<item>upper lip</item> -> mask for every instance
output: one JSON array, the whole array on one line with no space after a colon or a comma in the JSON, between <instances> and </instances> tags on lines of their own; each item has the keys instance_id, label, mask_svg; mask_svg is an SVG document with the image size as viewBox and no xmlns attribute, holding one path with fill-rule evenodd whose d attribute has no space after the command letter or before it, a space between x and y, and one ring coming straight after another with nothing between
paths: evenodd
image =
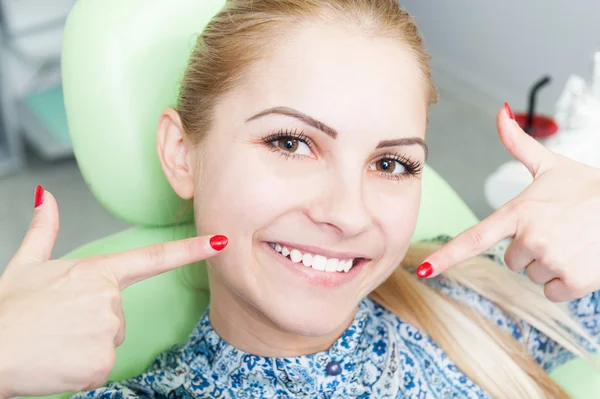
<instances>
[{"instance_id":1,"label":"upper lip","mask_svg":"<svg viewBox=\"0 0 600 399\"><path fill-rule=\"evenodd\" d=\"M324 256L328 258L345 259L352 259L361 258L368 259L364 254L353 252L339 252L326 249L320 247L305 245L294 244L286 242L276 241L271 241L274 243L279 244L288 248L289 249L296 249L302 252L316 255L320 255Z\"/></svg>"}]
</instances>

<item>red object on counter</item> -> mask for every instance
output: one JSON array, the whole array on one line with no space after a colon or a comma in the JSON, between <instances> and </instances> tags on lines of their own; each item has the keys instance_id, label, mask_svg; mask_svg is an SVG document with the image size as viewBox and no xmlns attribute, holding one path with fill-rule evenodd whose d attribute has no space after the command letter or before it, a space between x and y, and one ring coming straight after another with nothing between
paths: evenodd
<instances>
[{"instance_id":1,"label":"red object on counter","mask_svg":"<svg viewBox=\"0 0 600 399\"><path fill-rule=\"evenodd\" d=\"M518 113L515 115L515 119L522 129L534 138L537 139L543 139L551 136L558 132L558 127L556 123L552 118L536 113L536 106L538 94L541 89L549 84L553 79L547 75L537 81L530 90L529 95L529 106L526 113Z\"/></svg>"},{"instance_id":2,"label":"red object on counter","mask_svg":"<svg viewBox=\"0 0 600 399\"><path fill-rule=\"evenodd\" d=\"M533 118L533 122L532 127L528 133L533 137L537 139L542 139L547 138L553 135L558 132L558 126L555 121L551 118L543 115L536 114ZM527 127L528 117L528 113L518 113L515 115L515 119L520 126L525 130Z\"/></svg>"}]
</instances>

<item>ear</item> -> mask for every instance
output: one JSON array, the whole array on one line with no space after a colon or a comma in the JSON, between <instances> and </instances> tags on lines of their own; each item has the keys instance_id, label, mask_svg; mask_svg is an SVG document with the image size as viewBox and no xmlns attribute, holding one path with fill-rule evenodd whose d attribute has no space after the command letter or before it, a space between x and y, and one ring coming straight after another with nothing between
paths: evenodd
<instances>
[{"instance_id":1,"label":"ear","mask_svg":"<svg viewBox=\"0 0 600 399\"><path fill-rule=\"evenodd\" d=\"M193 160L191 148L191 144L187 138L184 131L181 119L177 111L173 109L167 109L162 114L159 122L157 134L157 149L160 161L164 172L171 186L178 195L183 199L188 200L193 198L194 194L194 179Z\"/></svg>"}]
</instances>

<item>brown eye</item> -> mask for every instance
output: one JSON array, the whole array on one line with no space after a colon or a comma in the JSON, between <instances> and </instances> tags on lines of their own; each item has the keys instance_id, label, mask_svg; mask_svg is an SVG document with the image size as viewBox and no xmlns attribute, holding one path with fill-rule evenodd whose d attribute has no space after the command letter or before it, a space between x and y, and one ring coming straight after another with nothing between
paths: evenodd
<instances>
[{"instance_id":1,"label":"brown eye","mask_svg":"<svg viewBox=\"0 0 600 399\"><path fill-rule=\"evenodd\" d=\"M284 136L286 137L281 137L274 140L270 141L270 145L288 154L292 154L302 156L310 156L314 155L312 152L310 147L305 139L298 138L291 136Z\"/></svg>"},{"instance_id":2,"label":"brown eye","mask_svg":"<svg viewBox=\"0 0 600 399\"><path fill-rule=\"evenodd\" d=\"M383 158L371 165L369 169L375 171L387 174L394 175L402 174L406 172L406 167L400 162L396 160L388 158Z\"/></svg>"},{"instance_id":3,"label":"brown eye","mask_svg":"<svg viewBox=\"0 0 600 399\"><path fill-rule=\"evenodd\" d=\"M379 171L384 172L388 172L392 171L395 165L394 166L394 161L387 159L383 159L379 161L378 161L376 165L376 170Z\"/></svg>"},{"instance_id":4,"label":"brown eye","mask_svg":"<svg viewBox=\"0 0 600 399\"><path fill-rule=\"evenodd\" d=\"M277 140L276 143L277 147L285 151L293 153L297 151L299 146L299 140L290 138L283 138L285 139Z\"/></svg>"}]
</instances>

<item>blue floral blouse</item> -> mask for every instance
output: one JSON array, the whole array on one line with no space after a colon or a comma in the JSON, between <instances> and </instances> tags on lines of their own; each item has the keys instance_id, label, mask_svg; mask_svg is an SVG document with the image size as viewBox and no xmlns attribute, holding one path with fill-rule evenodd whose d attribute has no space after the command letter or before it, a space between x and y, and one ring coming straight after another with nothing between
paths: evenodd
<instances>
[{"instance_id":1,"label":"blue floral blouse","mask_svg":"<svg viewBox=\"0 0 600 399\"><path fill-rule=\"evenodd\" d=\"M211 327L207 311L199 322L185 345L176 347L160 355L143 375L120 383L112 383L101 389L76 395L77 399L167 398L171 399L216 398L408 398L435 399L458 398L491 398L488 394L461 372L453 362L430 338L368 298L361 302L353 322L340 338L326 351L310 355L290 358L264 358L241 351L223 341ZM466 288L449 283L439 276L431 283L446 295L465 303L507 331L526 346L538 363L548 371L571 358L569 353L533 327L517 323L495 305ZM600 291L570 303L571 312L593 336L600 337ZM506 242L483 254L502 264ZM437 240L448 241L445 237Z\"/></svg>"}]
</instances>

